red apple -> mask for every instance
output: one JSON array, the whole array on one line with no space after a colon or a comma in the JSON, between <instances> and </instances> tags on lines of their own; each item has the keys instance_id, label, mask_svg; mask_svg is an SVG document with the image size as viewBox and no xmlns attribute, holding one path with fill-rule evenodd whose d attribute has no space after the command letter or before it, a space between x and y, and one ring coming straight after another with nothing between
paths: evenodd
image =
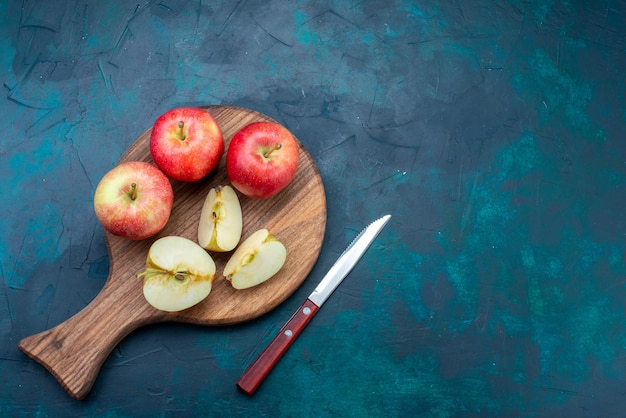
<instances>
[{"instance_id":1,"label":"red apple","mask_svg":"<svg viewBox=\"0 0 626 418\"><path fill-rule=\"evenodd\" d=\"M276 122L254 122L245 126L234 134L229 145L226 157L226 166L228 178L234 187L245 195L255 198L267 198L280 192L291 182L297 170L299 155L299 146L297 141L286 128Z\"/></svg>"},{"instance_id":2,"label":"red apple","mask_svg":"<svg viewBox=\"0 0 626 418\"><path fill-rule=\"evenodd\" d=\"M95 213L105 230L115 235L134 240L141 240L156 234L164 227L168 220L171 212L174 196L172 186L166 175L155 166L145 162L133 161L119 164L103 176L95 190L94 201Z\"/></svg>"},{"instance_id":3,"label":"red apple","mask_svg":"<svg viewBox=\"0 0 626 418\"><path fill-rule=\"evenodd\" d=\"M191 107L173 108L160 116L155 122L152 129L150 140L150 152L155 163L164 173L176 180L188 182L194 182L200 180L212 171L218 164L224 152L224 141L222 131L212 115L203 109Z\"/></svg>"}]
</instances>

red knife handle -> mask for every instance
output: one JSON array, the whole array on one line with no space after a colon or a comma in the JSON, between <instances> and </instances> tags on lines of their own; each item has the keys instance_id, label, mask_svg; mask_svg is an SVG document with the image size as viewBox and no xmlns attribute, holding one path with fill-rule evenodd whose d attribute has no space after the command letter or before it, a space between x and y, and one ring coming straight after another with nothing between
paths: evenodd
<instances>
[{"instance_id":1,"label":"red knife handle","mask_svg":"<svg viewBox=\"0 0 626 418\"><path fill-rule=\"evenodd\" d=\"M302 331L312 318L314 314L318 311L319 307L307 299L280 330L280 331L250 367L245 372L237 382L237 386L244 392L249 395L253 394L297 337Z\"/></svg>"}]
</instances>

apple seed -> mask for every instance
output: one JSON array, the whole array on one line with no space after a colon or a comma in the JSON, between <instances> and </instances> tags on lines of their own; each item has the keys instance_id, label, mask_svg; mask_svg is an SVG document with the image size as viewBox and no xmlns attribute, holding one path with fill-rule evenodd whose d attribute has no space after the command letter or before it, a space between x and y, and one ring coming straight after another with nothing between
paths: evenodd
<instances>
[{"instance_id":1,"label":"apple seed","mask_svg":"<svg viewBox=\"0 0 626 418\"><path fill-rule=\"evenodd\" d=\"M213 207L212 216L214 220L221 219L225 217L226 215L224 206L223 202L219 201L221 202L216 202L215 206Z\"/></svg>"}]
</instances>

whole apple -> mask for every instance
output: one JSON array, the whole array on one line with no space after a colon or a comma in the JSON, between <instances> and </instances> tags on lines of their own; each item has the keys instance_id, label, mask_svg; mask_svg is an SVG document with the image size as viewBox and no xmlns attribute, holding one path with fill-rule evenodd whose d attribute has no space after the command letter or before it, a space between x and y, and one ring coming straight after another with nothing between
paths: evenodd
<instances>
[{"instance_id":1,"label":"whole apple","mask_svg":"<svg viewBox=\"0 0 626 418\"><path fill-rule=\"evenodd\" d=\"M176 180L188 182L194 182L200 180L212 171L218 164L224 152L225 147L222 131L212 115L203 109L191 107L179 107L167 111L156 120L152 128L150 139L150 152L155 163L164 173Z\"/></svg>"},{"instance_id":2,"label":"whole apple","mask_svg":"<svg viewBox=\"0 0 626 418\"><path fill-rule=\"evenodd\" d=\"M133 161L119 164L103 176L96 188L94 196L94 207L96 215L106 231L115 235L134 240L141 240L154 235L163 229L169 219L174 199L173 189L169 180L156 166L146 162Z\"/></svg>"},{"instance_id":3,"label":"whole apple","mask_svg":"<svg viewBox=\"0 0 626 418\"><path fill-rule=\"evenodd\" d=\"M278 193L287 187L294 177L297 169L299 157L299 146L297 141L286 128L276 122L254 122L245 126L234 134L229 145L226 158L227 176L234 187L246 196L257 198L268 198Z\"/></svg>"}]
</instances>

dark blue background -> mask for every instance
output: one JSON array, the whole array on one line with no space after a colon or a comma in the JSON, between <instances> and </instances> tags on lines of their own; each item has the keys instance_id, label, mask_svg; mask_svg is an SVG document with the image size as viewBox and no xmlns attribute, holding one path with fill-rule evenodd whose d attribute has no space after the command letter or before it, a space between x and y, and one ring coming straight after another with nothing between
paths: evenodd
<instances>
[{"instance_id":1,"label":"dark blue background","mask_svg":"<svg viewBox=\"0 0 626 418\"><path fill-rule=\"evenodd\" d=\"M7 416L368 416L618 416L623 412L626 371L626 218L624 210L626 187L626 1L461 1L180 1L0 0L1 161L0 296L0 415ZM95 186L135 139L165 111L178 105L238 105L262 112L286 125L310 152L322 175L329 207L325 242L316 267L300 289L276 310L250 323L222 328L170 324L148 327L131 334L111 353L86 401L73 401L45 369L17 351L18 340L64 321L91 301L106 281L109 263L102 230L91 208ZM365 257L330 299L252 399L236 390L235 382L302 301L360 228L389 211L394 217Z\"/></svg>"}]
</instances>

